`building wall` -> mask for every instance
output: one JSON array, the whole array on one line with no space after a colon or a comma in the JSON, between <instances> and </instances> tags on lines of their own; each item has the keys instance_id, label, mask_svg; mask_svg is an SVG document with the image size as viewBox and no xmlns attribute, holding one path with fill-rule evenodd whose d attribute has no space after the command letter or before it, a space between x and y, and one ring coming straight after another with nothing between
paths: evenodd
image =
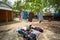
<instances>
[{"instance_id":1,"label":"building wall","mask_svg":"<svg viewBox=\"0 0 60 40\"><path fill-rule=\"evenodd\" d=\"M0 22L4 22L12 20L12 11L2 10L0 8ZM6 14L7 14L7 15L6 16Z\"/></svg>"},{"instance_id":2,"label":"building wall","mask_svg":"<svg viewBox=\"0 0 60 40\"><path fill-rule=\"evenodd\" d=\"M6 12L4 10L0 10L0 22L2 22L6 21Z\"/></svg>"},{"instance_id":3,"label":"building wall","mask_svg":"<svg viewBox=\"0 0 60 40\"><path fill-rule=\"evenodd\" d=\"M8 17L8 21L11 21L12 19L12 12L10 11L7 12Z\"/></svg>"}]
</instances>

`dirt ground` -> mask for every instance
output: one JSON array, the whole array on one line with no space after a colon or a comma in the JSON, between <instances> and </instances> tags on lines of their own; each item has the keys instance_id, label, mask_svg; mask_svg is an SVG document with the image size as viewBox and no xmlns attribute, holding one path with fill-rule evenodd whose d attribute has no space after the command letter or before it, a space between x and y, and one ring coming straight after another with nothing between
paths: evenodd
<instances>
[{"instance_id":1,"label":"dirt ground","mask_svg":"<svg viewBox=\"0 0 60 40\"><path fill-rule=\"evenodd\" d=\"M60 21L50 21L50 22L46 20L45 20L40 23L36 20L33 20L33 22L23 21L18 22L14 23L16 22L11 22L4 25L1 25L0 28L0 40L22 40L22 38L18 37L17 34L16 30L21 27L25 26L26 25L33 24L31 25L41 26L39 27L43 28L44 32L36 39L39 40L60 40Z\"/></svg>"}]
</instances>

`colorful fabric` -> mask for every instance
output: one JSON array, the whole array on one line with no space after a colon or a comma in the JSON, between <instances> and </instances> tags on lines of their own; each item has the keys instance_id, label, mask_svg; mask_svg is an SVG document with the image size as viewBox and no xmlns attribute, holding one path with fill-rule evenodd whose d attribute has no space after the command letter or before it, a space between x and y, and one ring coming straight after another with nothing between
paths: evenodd
<instances>
[{"instance_id":1,"label":"colorful fabric","mask_svg":"<svg viewBox=\"0 0 60 40\"><path fill-rule=\"evenodd\" d=\"M26 11L24 11L24 14L23 19L26 20L27 20L28 16L28 12Z\"/></svg>"},{"instance_id":2,"label":"colorful fabric","mask_svg":"<svg viewBox=\"0 0 60 40\"><path fill-rule=\"evenodd\" d=\"M37 38L35 37L37 37L43 32L39 31L43 29L39 28L40 29L33 28L28 31L26 30L30 28L25 27L22 27L22 28L18 30L18 33L22 35L24 39L25 38L28 40L33 40Z\"/></svg>"},{"instance_id":3,"label":"colorful fabric","mask_svg":"<svg viewBox=\"0 0 60 40\"><path fill-rule=\"evenodd\" d=\"M22 11L20 14L20 19L23 20L23 17L24 15Z\"/></svg>"},{"instance_id":4,"label":"colorful fabric","mask_svg":"<svg viewBox=\"0 0 60 40\"><path fill-rule=\"evenodd\" d=\"M32 22L33 18L34 18L34 14L31 12L30 11L28 21Z\"/></svg>"},{"instance_id":5,"label":"colorful fabric","mask_svg":"<svg viewBox=\"0 0 60 40\"><path fill-rule=\"evenodd\" d=\"M41 21L43 20L43 17L42 13L38 13L38 20Z\"/></svg>"}]
</instances>

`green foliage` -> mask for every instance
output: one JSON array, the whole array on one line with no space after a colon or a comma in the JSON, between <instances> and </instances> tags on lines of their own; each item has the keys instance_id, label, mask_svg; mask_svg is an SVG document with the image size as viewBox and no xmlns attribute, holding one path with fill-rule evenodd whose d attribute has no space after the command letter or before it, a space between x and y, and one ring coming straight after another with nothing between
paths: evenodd
<instances>
[{"instance_id":1,"label":"green foliage","mask_svg":"<svg viewBox=\"0 0 60 40\"><path fill-rule=\"evenodd\" d=\"M20 13L16 13L15 16L16 17L20 16Z\"/></svg>"},{"instance_id":2,"label":"green foliage","mask_svg":"<svg viewBox=\"0 0 60 40\"><path fill-rule=\"evenodd\" d=\"M60 0L26 0L26 1L25 5L21 6L20 3L21 5L21 0L19 0L16 2L15 3L13 8L19 10L29 10L35 13L37 13L41 11L42 11L43 8L48 7L51 5L53 5L56 9L56 10L60 9L58 8L60 5ZM57 6L54 5L57 4Z\"/></svg>"}]
</instances>

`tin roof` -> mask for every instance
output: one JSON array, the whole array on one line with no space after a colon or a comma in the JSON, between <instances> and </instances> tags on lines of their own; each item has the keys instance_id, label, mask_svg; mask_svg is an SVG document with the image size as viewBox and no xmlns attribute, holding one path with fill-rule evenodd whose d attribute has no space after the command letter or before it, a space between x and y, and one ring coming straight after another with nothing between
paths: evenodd
<instances>
[{"instance_id":1,"label":"tin roof","mask_svg":"<svg viewBox=\"0 0 60 40\"><path fill-rule=\"evenodd\" d=\"M12 7L5 3L1 1L0 2L0 9L7 10L12 10Z\"/></svg>"},{"instance_id":2,"label":"tin roof","mask_svg":"<svg viewBox=\"0 0 60 40\"><path fill-rule=\"evenodd\" d=\"M12 7L5 3L1 1L0 2L0 9L5 10L11 11L20 12L17 10L12 10Z\"/></svg>"}]
</instances>

